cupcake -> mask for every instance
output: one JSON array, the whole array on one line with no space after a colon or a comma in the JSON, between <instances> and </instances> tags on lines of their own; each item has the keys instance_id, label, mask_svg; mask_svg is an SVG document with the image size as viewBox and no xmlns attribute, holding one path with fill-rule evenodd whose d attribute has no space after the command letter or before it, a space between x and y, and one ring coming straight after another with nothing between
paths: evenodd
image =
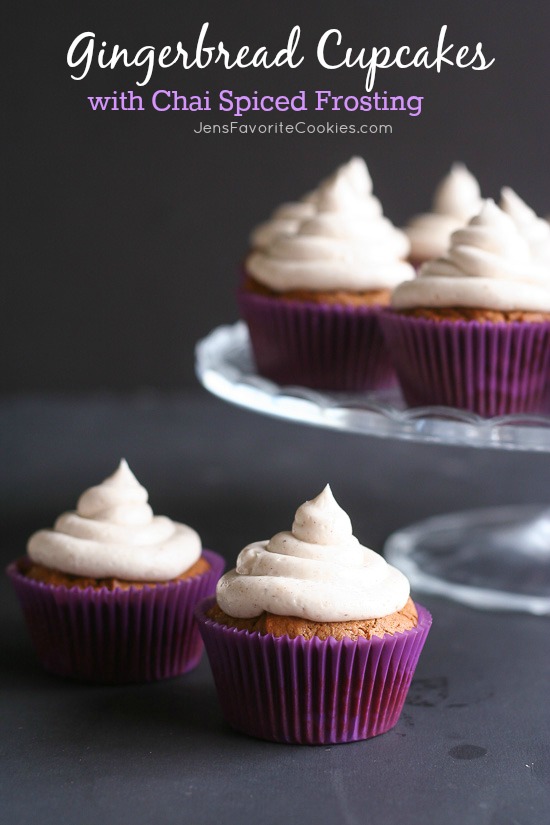
<instances>
[{"instance_id":1,"label":"cupcake","mask_svg":"<svg viewBox=\"0 0 550 825\"><path fill-rule=\"evenodd\" d=\"M539 218L533 210L509 187L504 187L501 192L500 208L511 217L520 233L528 243L533 261L536 265L540 265L550 280L550 226L546 220Z\"/></svg>"},{"instance_id":2,"label":"cupcake","mask_svg":"<svg viewBox=\"0 0 550 825\"><path fill-rule=\"evenodd\" d=\"M404 261L409 247L406 237L383 216L380 202L372 195L372 183L363 159L355 158L338 170L310 196L315 212L301 221L293 231L276 235L266 248L252 252L245 262L245 277L239 296L241 312L248 325L255 359L260 374L280 384L296 384L323 390L360 391L391 385L395 379L384 345L378 322L380 307L388 304L392 289L403 280L415 276L412 267Z\"/></svg>"},{"instance_id":3,"label":"cupcake","mask_svg":"<svg viewBox=\"0 0 550 825\"><path fill-rule=\"evenodd\" d=\"M301 744L330 744L366 739L385 732L396 724L431 623L430 613L410 599L408 579L376 553L360 544L353 535L350 519L335 501L328 485L319 496L298 508L291 532L280 532L270 540L249 544L239 555L236 567L219 580L215 599L205 600L196 610L224 716L232 727L247 734L272 741Z\"/></svg>"},{"instance_id":4,"label":"cupcake","mask_svg":"<svg viewBox=\"0 0 550 825\"><path fill-rule=\"evenodd\" d=\"M510 187L504 187L501 191L500 208L511 217L521 235L528 243L534 265L540 268L542 277L546 279L550 287L550 226L546 220L538 217L532 208L527 205ZM541 409L547 416L550 412L550 372L547 378L545 394Z\"/></svg>"},{"instance_id":5,"label":"cupcake","mask_svg":"<svg viewBox=\"0 0 550 825\"><path fill-rule=\"evenodd\" d=\"M225 564L220 556L202 548L199 536L193 529L163 516L155 516L147 502L148 494L135 478L126 462L122 461L114 474L99 485L89 488L79 499L76 510L62 514L51 529L38 531L28 541L27 556L8 566L8 572L20 601L34 647L43 666L58 675L102 683L146 682L176 676L196 666L202 653L202 643L192 615L197 602L212 593Z\"/></svg>"},{"instance_id":6,"label":"cupcake","mask_svg":"<svg viewBox=\"0 0 550 825\"><path fill-rule=\"evenodd\" d=\"M512 219L488 199L478 215L463 229L452 234L450 249L445 256L425 264L414 281L399 286L392 296L392 309L383 313L382 326L406 401L410 406L445 405L473 411L483 416L538 412L541 408L545 383L550 363L550 290L547 277L533 261L527 242L520 235Z\"/></svg>"},{"instance_id":7,"label":"cupcake","mask_svg":"<svg viewBox=\"0 0 550 825\"><path fill-rule=\"evenodd\" d=\"M452 233L467 224L469 220L477 214L481 207L481 196L479 184L476 179L468 170L464 164L455 163L448 174L439 184L434 194L431 212L415 215L404 229L411 244L410 261L416 269L424 262L444 255L447 251Z\"/></svg>"}]
</instances>

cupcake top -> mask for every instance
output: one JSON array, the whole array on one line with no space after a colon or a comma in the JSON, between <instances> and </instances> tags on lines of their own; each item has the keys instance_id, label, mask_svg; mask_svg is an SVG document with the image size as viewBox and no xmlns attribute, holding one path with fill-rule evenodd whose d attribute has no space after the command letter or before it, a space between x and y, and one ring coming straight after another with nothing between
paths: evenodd
<instances>
[{"instance_id":1,"label":"cupcake top","mask_svg":"<svg viewBox=\"0 0 550 825\"><path fill-rule=\"evenodd\" d=\"M546 220L539 218L533 210L509 187L504 187L501 191L500 208L511 217L520 233L528 243L534 262L548 269L548 275L550 275L550 226Z\"/></svg>"},{"instance_id":2,"label":"cupcake top","mask_svg":"<svg viewBox=\"0 0 550 825\"><path fill-rule=\"evenodd\" d=\"M188 526L174 522L164 516L154 516L148 502L148 493L139 483L123 459L115 473L100 484L85 491L79 499L76 510L62 514L56 521L53 530L41 530L32 535L28 543L27 552L32 561L67 574L97 578L113 577L133 581L165 581L178 577L193 565L201 555L201 541L197 533Z\"/></svg>"},{"instance_id":3,"label":"cupcake top","mask_svg":"<svg viewBox=\"0 0 550 825\"><path fill-rule=\"evenodd\" d=\"M330 622L376 618L391 614L403 608L409 598L409 583L405 576L375 552L361 545L353 535L349 516L338 506L328 485L317 497L305 503L297 510L291 532L280 532L268 541L259 541L245 547L238 556L236 568L223 576L217 586L217 603L227 615L237 618L253 618L266 611L275 615L301 617L313 621Z\"/></svg>"},{"instance_id":4,"label":"cupcake top","mask_svg":"<svg viewBox=\"0 0 550 825\"><path fill-rule=\"evenodd\" d=\"M357 291L387 289L414 275L412 268L403 260L408 254L409 244L404 233L396 229L383 214L381 204L372 193L372 182L365 163L361 158L356 157L340 168L310 196L309 206L315 206L314 212L304 217L292 231L276 235L265 249L252 252L247 261L246 267L249 274L259 282L276 292L304 289L309 290L346 290Z\"/></svg>"},{"instance_id":5,"label":"cupcake top","mask_svg":"<svg viewBox=\"0 0 550 825\"><path fill-rule=\"evenodd\" d=\"M443 255L447 250L451 234L466 224L480 210L482 202L479 184L463 163L455 163L448 174L439 184L435 191L431 211L413 217L404 229L411 243L411 258L419 260L427 260Z\"/></svg>"},{"instance_id":6,"label":"cupcake top","mask_svg":"<svg viewBox=\"0 0 550 825\"><path fill-rule=\"evenodd\" d=\"M364 189L365 177L361 167L367 168L361 158L356 157L337 169L330 178L324 179L316 189L303 196L296 202L285 203L275 209L270 218L254 228L250 236L250 244L253 249L264 250L280 235L293 234L303 221L315 215L319 194L331 179L336 175L347 178L352 187L359 186L360 190Z\"/></svg>"},{"instance_id":7,"label":"cupcake top","mask_svg":"<svg viewBox=\"0 0 550 825\"><path fill-rule=\"evenodd\" d=\"M491 200L486 200L478 216L472 219L466 227L452 234L450 248L445 256L428 262L421 267L416 280L399 285L392 296L392 306L397 309L461 307L506 311L550 312L550 289L540 267L534 265L527 242L519 233L512 219Z\"/></svg>"}]
</instances>

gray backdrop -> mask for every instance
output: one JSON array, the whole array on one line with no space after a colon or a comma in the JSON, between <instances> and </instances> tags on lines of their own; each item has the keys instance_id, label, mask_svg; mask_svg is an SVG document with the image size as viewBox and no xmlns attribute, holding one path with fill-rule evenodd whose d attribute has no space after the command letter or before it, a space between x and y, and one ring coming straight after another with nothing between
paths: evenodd
<instances>
[{"instance_id":1,"label":"gray backdrop","mask_svg":"<svg viewBox=\"0 0 550 825\"><path fill-rule=\"evenodd\" d=\"M260 3L243 0L223 4L209 1L14 4L6 28L12 40L4 60L7 178L0 356L4 390L159 387L174 388L193 384L193 343L215 325L236 318L235 287L250 228L279 202L300 195L355 152L365 156L386 212L396 223L428 206L434 185L455 158L464 160L478 176L485 195L497 196L502 184L510 184L541 213L549 212L547 87L550 59L547 47L550 7L544 0L500 3L496 0L467 0L449 5L433 0L364 0ZM308 56L300 70L157 70L144 94L160 87L191 94L223 88L279 94L327 88L339 93L360 95L364 74L359 68L329 72L318 67L314 45L326 28L340 27L349 46L435 46L441 25L449 26L448 42L473 45L480 39L495 65L485 73L457 69L380 72L377 90L425 96L423 115L415 118L402 113L372 115L371 122L392 124L393 135L273 136L205 136L192 133L203 116L174 112L92 112L85 97L133 88L136 70L92 71L84 82L72 81L64 58L70 43L81 31L94 31L98 39L131 47L172 44L179 40L193 46L202 22L210 21L211 42L222 38L233 50L243 43L282 48L294 23L302 27L301 51ZM369 115L341 114L338 122L369 121ZM330 116L309 111L307 120L325 122ZM246 122L271 122L271 115L257 114ZM231 119L212 111L211 122ZM305 117L287 114L285 123Z\"/></svg>"}]
</instances>

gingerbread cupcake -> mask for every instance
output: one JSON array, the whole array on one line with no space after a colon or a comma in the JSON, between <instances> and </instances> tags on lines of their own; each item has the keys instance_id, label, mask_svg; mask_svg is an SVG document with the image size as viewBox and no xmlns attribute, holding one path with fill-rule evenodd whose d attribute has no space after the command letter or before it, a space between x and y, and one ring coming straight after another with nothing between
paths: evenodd
<instances>
[{"instance_id":1,"label":"gingerbread cupcake","mask_svg":"<svg viewBox=\"0 0 550 825\"><path fill-rule=\"evenodd\" d=\"M455 163L448 174L441 181L435 191L431 211L414 216L404 229L411 244L409 260L415 268L419 268L425 262L444 255L447 251L452 233L467 224L470 219L479 212L482 203L480 188L476 179L462 163Z\"/></svg>"},{"instance_id":2,"label":"gingerbread cupcake","mask_svg":"<svg viewBox=\"0 0 550 825\"><path fill-rule=\"evenodd\" d=\"M470 410L484 416L538 412L541 408L546 379L550 365L550 290L547 276L533 261L529 247L509 216L503 213L491 200L486 200L478 215L463 229L452 234L450 249L444 257L425 264L414 281L399 286L392 296L392 309L383 313L381 322L406 401L410 406L443 405Z\"/></svg>"},{"instance_id":3,"label":"gingerbread cupcake","mask_svg":"<svg viewBox=\"0 0 550 825\"><path fill-rule=\"evenodd\" d=\"M384 217L380 203L372 194L372 183L363 159L354 158L323 183L310 198L316 212L304 218L291 232L275 235L266 248L253 251L246 260L244 281L239 296L241 312L248 325L255 358L260 374L280 384L296 384L319 389L358 391L387 386L395 381L378 324L379 308L389 303L391 291L398 283L415 275L405 260L409 247L406 237Z\"/></svg>"},{"instance_id":4,"label":"gingerbread cupcake","mask_svg":"<svg viewBox=\"0 0 550 825\"><path fill-rule=\"evenodd\" d=\"M79 499L76 510L62 514L51 530L40 530L29 539L26 556L9 566L8 572L20 601L35 649L44 667L56 674L94 682L115 683L150 681L178 675L196 666L202 651L202 644L193 619L193 611L198 601L213 592L224 565L220 556L202 548L199 536L193 529L162 516L154 516L148 502L148 493L139 483L123 460L116 472L102 483L87 490Z\"/></svg>"},{"instance_id":5,"label":"gingerbread cupcake","mask_svg":"<svg viewBox=\"0 0 550 825\"><path fill-rule=\"evenodd\" d=\"M224 716L235 729L268 740L301 744L326 744L366 739L385 732L396 724L432 620L428 612L410 599L408 579L353 537L350 519L335 501L328 485L320 495L298 508L291 532L281 532L269 540L248 545L239 555L236 568L220 579L215 599L207 600L196 610Z\"/></svg>"}]
</instances>

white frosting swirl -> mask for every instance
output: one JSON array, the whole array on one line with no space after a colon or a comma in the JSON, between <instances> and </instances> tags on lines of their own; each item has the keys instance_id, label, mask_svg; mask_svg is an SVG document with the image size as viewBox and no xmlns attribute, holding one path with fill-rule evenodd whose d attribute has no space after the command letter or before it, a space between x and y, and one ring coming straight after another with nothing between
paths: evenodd
<instances>
[{"instance_id":1,"label":"white frosting swirl","mask_svg":"<svg viewBox=\"0 0 550 825\"><path fill-rule=\"evenodd\" d=\"M381 204L372 194L372 183L365 162L360 158L354 158L341 167L311 195L309 205L315 206L315 212L305 217L293 231L276 235L266 249L252 252L247 261L246 269L256 280L277 292L299 289L320 290L366 290L391 289L398 283L415 275L412 269L403 259L408 255L409 244L404 233L397 229L383 216Z\"/></svg>"},{"instance_id":2,"label":"white frosting swirl","mask_svg":"<svg viewBox=\"0 0 550 825\"><path fill-rule=\"evenodd\" d=\"M253 543L244 548L239 555L236 568L223 576L217 585L217 602L228 615L240 618L256 617L264 611L279 615L293 616L324 622L380 618L403 608L409 596L409 583L405 576L375 552L361 545L353 535L349 516L338 506L328 485L315 499L305 502L297 511L291 532L280 532L270 540Z\"/></svg>"},{"instance_id":3,"label":"white frosting swirl","mask_svg":"<svg viewBox=\"0 0 550 825\"><path fill-rule=\"evenodd\" d=\"M550 289L541 268L533 264L528 245L519 233L510 217L502 212L492 200L486 200L479 214L464 228L452 234L450 251L444 257L430 261L422 266L415 280L400 285L392 295L392 306L398 309L421 307L463 307L507 311L512 310L550 312Z\"/></svg>"},{"instance_id":4,"label":"white frosting swirl","mask_svg":"<svg viewBox=\"0 0 550 825\"><path fill-rule=\"evenodd\" d=\"M546 220L539 218L533 210L509 187L504 187L501 191L500 208L511 217L518 230L528 243L534 262L548 269L547 275L550 276L550 226Z\"/></svg>"},{"instance_id":5,"label":"white frosting swirl","mask_svg":"<svg viewBox=\"0 0 550 825\"><path fill-rule=\"evenodd\" d=\"M116 578L132 581L164 581L176 578L192 566L201 555L201 542L197 533L187 525L176 523L164 516L154 516L148 502L148 493L138 482L123 459L116 472L100 484L85 491L78 501L76 511L62 514L55 523L53 530L39 530L28 541L28 554L34 562L65 573L78 576L98 578Z\"/></svg>"},{"instance_id":6,"label":"white frosting swirl","mask_svg":"<svg viewBox=\"0 0 550 825\"><path fill-rule=\"evenodd\" d=\"M314 202L307 199L296 202L291 202L283 204L276 209L268 220L255 227L250 236L250 244L253 249L265 250L278 236L295 232L303 220L313 216L315 212Z\"/></svg>"},{"instance_id":7,"label":"white frosting swirl","mask_svg":"<svg viewBox=\"0 0 550 825\"><path fill-rule=\"evenodd\" d=\"M448 174L439 184L434 194L431 212L414 216L404 229L411 243L411 258L418 260L428 260L442 255L447 251L452 233L466 224L480 210L482 203L479 184L476 179L462 163L455 163Z\"/></svg>"}]
</instances>

